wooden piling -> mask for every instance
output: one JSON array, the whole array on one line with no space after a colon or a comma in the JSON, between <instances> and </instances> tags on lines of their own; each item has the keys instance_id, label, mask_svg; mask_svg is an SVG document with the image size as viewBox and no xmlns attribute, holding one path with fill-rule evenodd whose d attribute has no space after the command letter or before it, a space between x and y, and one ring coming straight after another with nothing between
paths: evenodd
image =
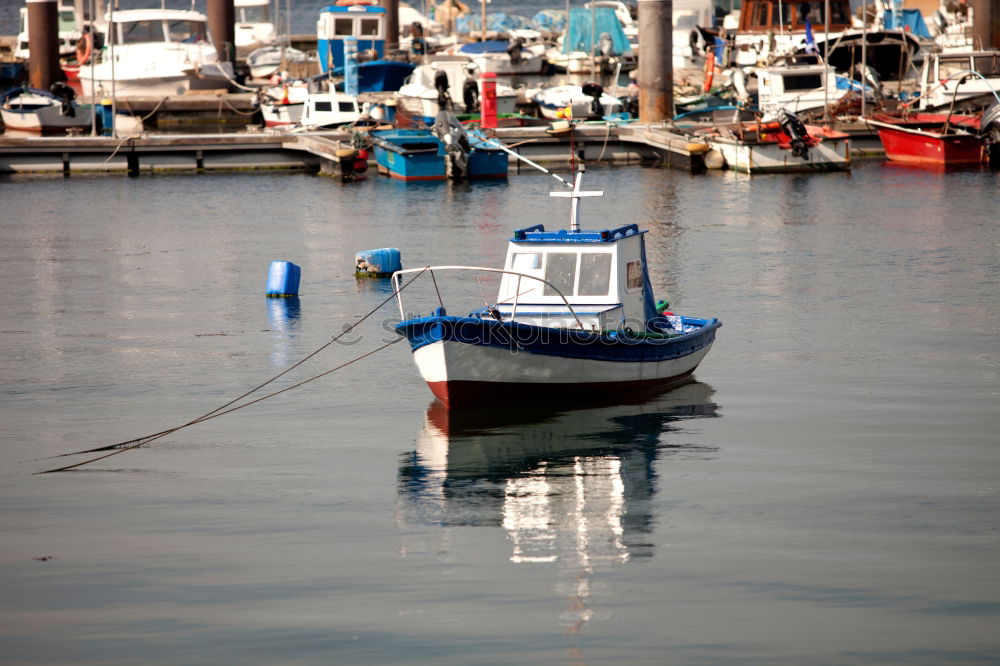
<instances>
[{"instance_id":1,"label":"wooden piling","mask_svg":"<svg viewBox=\"0 0 1000 666\"><path fill-rule=\"evenodd\" d=\"M641 123L659 123L673 118L672 15L672 0L638 0L639 35L640 33L638 82L639 88L639 115Z\"/></svg>"},{"instance_id":2,"label":"wooden piling","mask_svg":"<svg viewBox=\"0 0 1000 666\"><path fill-rule=\"evenodd\" d=\"M29 26L29 86L47 91L54 82L63 79L59 63L58 0L26 0Z\"/></svg>"},{"instance_id":3,"label":"wooden piling","mask_svg":"<svg viewBox=\"0 0 1000 666\"><path fill-rule=\"evenodd\" d=\"M236 53L235 40L235 12L233 0L207 0L206 14L209 31L220 60L227 61L235 66Z\"/></svg>"}]
</instances>

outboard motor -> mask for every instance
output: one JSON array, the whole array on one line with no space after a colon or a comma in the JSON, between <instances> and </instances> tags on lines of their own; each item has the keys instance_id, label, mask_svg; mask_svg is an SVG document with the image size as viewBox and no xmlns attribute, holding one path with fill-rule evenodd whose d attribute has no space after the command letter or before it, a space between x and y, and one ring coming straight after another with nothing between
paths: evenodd
<instances>
[{"instance_id":1,"label":"outboard motor","mask_svg":"<svg viewBox=\"0 0 1000 666\"><path fill-rule=\"evenodd\" d=\"M440 111L436 117L432 129L435 135L444 143L446 153L448 174L451 179L462 179L467 176L468 158L471 147L464 129L454 114L446 111Z\"/></svg>"},{"instance_id":2,"label":"outboard motor","mask_svg":"<svg viewBox=\"0 0 1000 666\"><path fill-rule=\"evenodd\" d=\"M989 166L993 169L1000 169L1000 102L995 102L983 112L980 121L980 135L983 139L984 144L989 162Z\"/></svg>"},{"instance_id":3,"label":"outboard motor","mask_svg":"<svg viewBox=\"0 0 1000 666\"><path fill-rule=\"evenodd\" d=\"M509 55L511 63L515 65L519 64L522 60L523 41L519 36L511 40L505 52Z\"/></svg>"},{"instance_id":4,"label":"outboard motor","mask_svg":"<svg viewBox=\"0 0 1000 666\"><path fill-rule=\"evenodd\" d=\"M809 154L808 135L806 127L796 115L791 113L786 110L782 110L779 123L784 132L791 138L790 142L793 155L803 159L808 159Z\"/></svg>"},{"instance_id":5,"label":"outboard motor","mask_svg":"<svg viewBox=\"0 0 1000 666\"><path fill-rule=\"evenodd\" d=\"M449 89L450 85L446 72L439 70L434 74L434 86L438 94L437 102L441 110L450 109L452 105Z\"/></svg>"},{"instance_id":6,"label":"outboard motor","mask_svg":"<svg viewBox=\"0 0 1000 666\"><path fill-rule=\"evenodd\" d=\"M418 21L412 22L410 27L411 41L411 50L414 55L424 55L427 51L427 46L422 24Z\"/></svg>"},{"instance_id":7,"label":"outboard motor","mask_svg":"<svg viewBox=\"0 0 1000 666\"><path fill-rule=\"evenodd\" d=\"M473 113L478 112L480 108L479 101L479 83L473 78L467 78L463 84L463 101L466 113Z\"/></svg>"},{"instance_id":8,"label":"outboard motor","mask_svg":"<svg viewBox=\"0 0 1000 666\"><path fill-rule=\"evenodd\" d=\"M57 81L50 85L50 92L57 97L61 99L61 108L60 112L62 116L69 117L75 117L75 110L72 103L76 95L75 91L65 83L61 81Z\"/></svg>"},{"instance_id":9,"label":"outboard motor","mask_svg":"<svg viewBox=\"0 0 1000 666\"><path fill-rule=\"evenodd\" d=\"M604 115L600 100L604 92L603 88L599 83L592 81L587 81L582 86L582 92L584 95L592 97L593 100L591 106L593 115L602 116Z\"/></svg>"},{"instance_id":10,"label":"outboard motor","mask_svg":"<svg viewBox=\"0 0 1000 666\"><path fill-rule=\"evenodd\" d=\"M603 56L608 57L612 56L614 53L614 44L613 39L610 34L606 32L602 32L598 39L598 49Z\"/></svg>"}]
</instances>

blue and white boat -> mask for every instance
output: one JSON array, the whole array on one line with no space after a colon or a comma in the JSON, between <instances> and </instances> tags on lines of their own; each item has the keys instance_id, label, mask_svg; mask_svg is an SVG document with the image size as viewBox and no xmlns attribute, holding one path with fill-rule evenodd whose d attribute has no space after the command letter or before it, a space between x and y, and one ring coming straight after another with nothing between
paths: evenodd
<instances>
[{"instance_id":1,"label":"blue and white boat","mask_svg":"<svg viewBox=\"0 0 1000 666\"><path fill-rule=\"evenodd\" d=\"M349 4L323 7L317 25L317 48L321 77L344 76L346 68L345 42L350 41L356 45L358 69L358 92L397 91L415 68L412 63L384 59L386 38L386 8L364 4Z\"/></svg>"},{"instance_id":2,"label":"blue and white boat","mask_svg":"<svg viewBox=\"0 0 1000 666\"><path fill-rule=\"evenodd\" d=\"M506 178L508 174L508 155L479 130L475 129L466 130L453 115L444 113L431 129L399 129L370 131L369 137L374 147L377 166L379 173L404 181L421 181Z\"/></svg>"},{"instance_id":3,"label":"blue and white boat","mask_svg":"<svg viewBox=\"0 0 1000 666\"><path fill-rule=\"evenodd\" d=\"M464 266L432 266L399 271L393 275L402 321L394 329L409 340L419 372L439 401L452 408L500 402L550 400L567 398L604 399L629 391L672 387L688 381L713 344L720 322L716 319L684 317L658 311L648 274L644 234L635 224L598 231L579 230L578 199L604 193L580 191L581 173L572 191L551 194L572 199L570 230L548 231L540 224L513 232L503 269ZM448 314L442 294L450 293L440 278L451 273L500 276L497 301L465 314ZM402 300L417 281L431 283L437 303L430 315L410 315Z\"/></svg>"}]
</instances>

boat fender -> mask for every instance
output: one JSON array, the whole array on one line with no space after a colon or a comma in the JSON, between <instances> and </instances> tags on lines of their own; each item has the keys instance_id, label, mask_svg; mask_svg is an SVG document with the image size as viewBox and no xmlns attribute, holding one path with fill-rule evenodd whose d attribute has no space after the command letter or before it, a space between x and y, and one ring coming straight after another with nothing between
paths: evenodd
<instances>
[{"instance_id":1,"label":"boat fender","mask_svg":"<svg viewBox=\"0 0 1000 666\"><path fill-rule=\"evenodd\" d=\"M714 76L715 64L715 55L714 51L709 51L705 60L705 66L703 92L707 93L711 90Z\"/></svg>"},{"instance_id":2,"label":"boat fender","mask_svg":"<svg viewBox=\"0 0 1000 666\"><path fill-rule=\"evenodd\" d=\"M76 44L76 55L78 64L83 65L89 62L92 54L94 44L93 40L93 36L90 30L90 26L84 26L84 32Z\"/></svg>"},{"instance_id":3,"label":"boat fender","mask_svg":"<svg viewBox=\"0 0 1000 666\"><path fill-rule=\"evenodd\" d=\"M712 149L705 153L703 159L705 167L711 170L723 170L726 166L726 161L722 152L716 149Z\"/></svg>"},{"instance_id":4,"label":"boat fender","mask_svg":"<svg viewBox=\"0 0 1000 666\"><path fill-rule=\"evenodd\" d=\"M703 154L708 152L711 148L708 143L700 142L689 142L686 146L687 152L694 154Z\"/></svg>"}]
</instances>

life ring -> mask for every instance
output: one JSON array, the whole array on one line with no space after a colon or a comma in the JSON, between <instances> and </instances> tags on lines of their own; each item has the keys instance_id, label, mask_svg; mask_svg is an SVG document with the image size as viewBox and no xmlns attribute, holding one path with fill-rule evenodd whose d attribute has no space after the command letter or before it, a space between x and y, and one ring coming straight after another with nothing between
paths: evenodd
<instances>
[{"instance_id":1,"label":"life ring","mask_svg":"<svg viewBox=\"0 0 1000 666\"><path fill-rule=\"evenodd\" d=\"M714 51L710 51L706 56L705 65L705 76L703 89L705 93L710 92L713 83L715 64L715 55Z\"/></svg>"},{"instance_id":2,"label":"life ring","mask_svg":"<svg viewBox=\"0 0 1000 666\"><path fill-rule=\"evenodd\" d=\"M88 32L83 34L76 44L76 54L78 65L85 65L91 58L93 47L93 37L91 33Z\"/></svg>"}]
</instances>

